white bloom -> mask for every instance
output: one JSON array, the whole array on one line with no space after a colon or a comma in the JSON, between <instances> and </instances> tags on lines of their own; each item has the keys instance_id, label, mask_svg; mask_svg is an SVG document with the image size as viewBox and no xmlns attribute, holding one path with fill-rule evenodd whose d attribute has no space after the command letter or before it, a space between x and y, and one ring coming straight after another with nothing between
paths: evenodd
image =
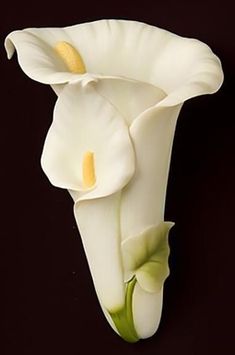
<instances>
[{"instance_id":1,"label":"white bloom","mask_svg":"<svg viewBox=\"0 0 235 355\"><path fill-rule=\"evenodd\" d=\"M224 78L219 60L212 52L208 46L194 39L182 38L167 31L138 22L117 20L104 20L65 28L28 29L12 32L5 41L9 59L17 49L19 63L27 75L36 80L51 85L59 96L55 108L53 121L47 136L42 156L42 166L52 184L69 190L75 202L74 211L98 297L107 319L116 331L126 340L133 341L151 336L157 329L161 315L163 284L169 272L167 263L169 252L167 238L172 222L164 222L165 199L171 152L177 118L184 101L198 95L212 93L218 90Z\"/></svg>"}]
</instances>

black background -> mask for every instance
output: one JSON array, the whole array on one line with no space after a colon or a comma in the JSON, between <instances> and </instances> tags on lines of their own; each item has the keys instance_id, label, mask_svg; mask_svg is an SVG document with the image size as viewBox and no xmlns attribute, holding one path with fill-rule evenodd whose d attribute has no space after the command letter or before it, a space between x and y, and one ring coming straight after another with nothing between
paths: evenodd
<instances>
[{"instance_id":1,"label":"black background","mask_svg":"<svg viewBox=\"0 0 235 355\"><path fill-rule=\"evenodd\" d=\"M235 44L234 13L231 2L207 0L187 1L118 2L58 1L6 2L1 10L0 32L1 36L1 137L0 141L1 187L1 216L0 233L1 267L0 290L2 295L0 321L3 326L1 337L2 355L86 354L95 351L104 354L125 354L168 355L174 353L183 355L234 354L233 336L234 264L234 158L234 109ZM177 222L170 236L171 252L170 262L171 274L165 285L164 306L161 325L156 335L150 339L133 345L126 343L113 333L106 322L98 305L72 212L72 201L66 191L52 187L40 168L40 157L45 136L51 121L53 109L56 98L51 89L26 77L20 69L15 57L10 63L6 58L3 47L4 37L13 30L29 27L64 26L102 18L118 18L138 20L164 28L183 36L194 37L206 42L221 59L225 74L224 85L218 93L192 99L184 105L177 125L167 194L166 219Z\"/></svg>"}]
</instances>

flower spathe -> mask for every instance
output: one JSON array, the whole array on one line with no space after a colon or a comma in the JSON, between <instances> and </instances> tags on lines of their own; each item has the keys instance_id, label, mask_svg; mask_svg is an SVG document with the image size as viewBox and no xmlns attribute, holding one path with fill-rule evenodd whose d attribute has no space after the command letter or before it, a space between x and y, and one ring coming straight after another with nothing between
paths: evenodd
<instances>
[{"instance_id":1,"label":"flower spathe","mask_svg":"<svg viewBox=\"0 0 235 355\"><path fill-rule=\"evenodd\" d=\"M138 22L119 20L101 20L64 28L27 29L10 33L5 43L9 59L17 51L19 63L26 74L35 80L52 86L58 96L54 112L53 120L45 141L41 162L44 171L53 185L68 189L74 201L74 212L99 300L107 319L116 332L130 343L153 335L160 322L164 282L169 273L168 262L169 251L168 235L173 223L164 221L165 199L171 152L177 118L184 101L198 95L212 93L218 90L223 80L223 74L220 62L207 45L194 39L183 38L164 30Z\"/></svg>"}]
</instances>

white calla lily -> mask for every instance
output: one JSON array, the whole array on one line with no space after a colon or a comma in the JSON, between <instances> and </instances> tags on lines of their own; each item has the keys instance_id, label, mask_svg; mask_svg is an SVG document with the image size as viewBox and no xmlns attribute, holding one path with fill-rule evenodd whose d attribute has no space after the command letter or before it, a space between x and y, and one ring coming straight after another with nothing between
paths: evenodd
<instances>
[{"instance_id":1,"label":"white calla lily","mask_svg":"<svg viewBox=\"0 0 235 355\"><path fill-rule=\"evenodd\" d=\"M55 106L53 121L46 138L41 160L43 169L53 185L72 190L76 194L76 200L91 199L110 195L120 190L128 183L134 172L134 153L127 126L118 111L94 89L92 83L84 88L78 83L68 85L64 88L59 97Z\"/></svg>"},{"instance_id":2,"label":"white calla lily","mask_svg":"<svg viewBox=\"0 0 235 355\"><path fill-rule=\"evenodd\" d=\"M119 76L148 83L158 87L167 93L171 93L171 104L176 104L196 95L213 92L220 86L222 79L222 72L218 69L219 61L207 45L197 40L184 38L159 28L135 21L119 20L102 20L63 28L28 28L21 31L15 31L9 34L5 41L5 45L9 60L12 56L16 48L20 66L27 75L33 79L46 84L63 84L75 79L82 80L89 73L95 76ZM68 50L67 56L58 54L57 46L62 43L68 43L75 51L72 56L76 58L76 51L82 59L85 69L81 72L72 72L68 67L69 58L72 52Z\"/></svg>"},{"instance_id":3,"label":"white calla lily","mask_svg":"<svg viewBox=\"0 0 235 355\"><path fill-rule=\"evenodd\" d=\"M9 59L17 49L19 63L26 74L35 80L52 86L59 96L55 107L53 121L45 142L42 158L42 167L52 184L68 189L75 203L74 212L81 236L99 301L109 323L120 336L130 342L153 335L158 327L161 315L164 282L169 273L168 262L169 251L168 235L173 223L164 221L165 200L171 153L177 119L184 101L194 96L216 92L223 81L223 74L219 60L207 45L197 40L183 38L164 30L135 21L113 20L103 20L64 28L27 29L10 33L4 42Z\"/></svg>"},{"instance_id":4,"label":"white calla lily","mask_svg":"<svg viewBox=\"0 0 235 355\"><path fill-rule=\"evenodd\" d=\"M134 153L126 124L119 112L93 88L92 83L84 88L79 83L66 86L61 93L57 101L54 112L54 118L45 141L41 162L44 171L54 185L70 190L72 197L78 202L85 201L76 205L75 213L97 292L103 305L109 310L118 309L124 304L124 283L121 263L119 213L120 197L118 193L128 182L134 173ZM90 151L95 158L90 160ZM89 182L94 178L93 185ZM86 200L93 200L90 204Z\"/></svg>"}]
</instances>

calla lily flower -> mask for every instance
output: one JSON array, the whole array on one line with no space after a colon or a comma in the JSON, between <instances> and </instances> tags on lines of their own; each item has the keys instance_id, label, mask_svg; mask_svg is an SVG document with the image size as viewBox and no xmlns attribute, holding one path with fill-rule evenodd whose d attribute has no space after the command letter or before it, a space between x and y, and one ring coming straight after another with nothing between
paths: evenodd
<instances>
[{"instance_id":1,"label":"calla lily flower","mask_svg":"<svg viewBox=\"0 0 235 355\"><path fill-rule=\"evenodd\" d=\"M64 28L27 29L10 33L4 42L10 59L16 49L20 66L29 77L40 82L51 85L58 95L52 123L46 138L41 161L42 167L52 184L68 190L74 201L74 214L81 236L99 302L108 321L115 331L125 340L131 342L152 336L157 330L161 316L164 282L169 274L168 259L169 255L168 236L174 222L164 221L165 200L171 153L177 119L184 101L198 95L215 93L223 82L223 74L220 62L207 45L197 40L183 38L162 29L134 21L112 20L103 20Z\"/></svg>"}]
</instances>

